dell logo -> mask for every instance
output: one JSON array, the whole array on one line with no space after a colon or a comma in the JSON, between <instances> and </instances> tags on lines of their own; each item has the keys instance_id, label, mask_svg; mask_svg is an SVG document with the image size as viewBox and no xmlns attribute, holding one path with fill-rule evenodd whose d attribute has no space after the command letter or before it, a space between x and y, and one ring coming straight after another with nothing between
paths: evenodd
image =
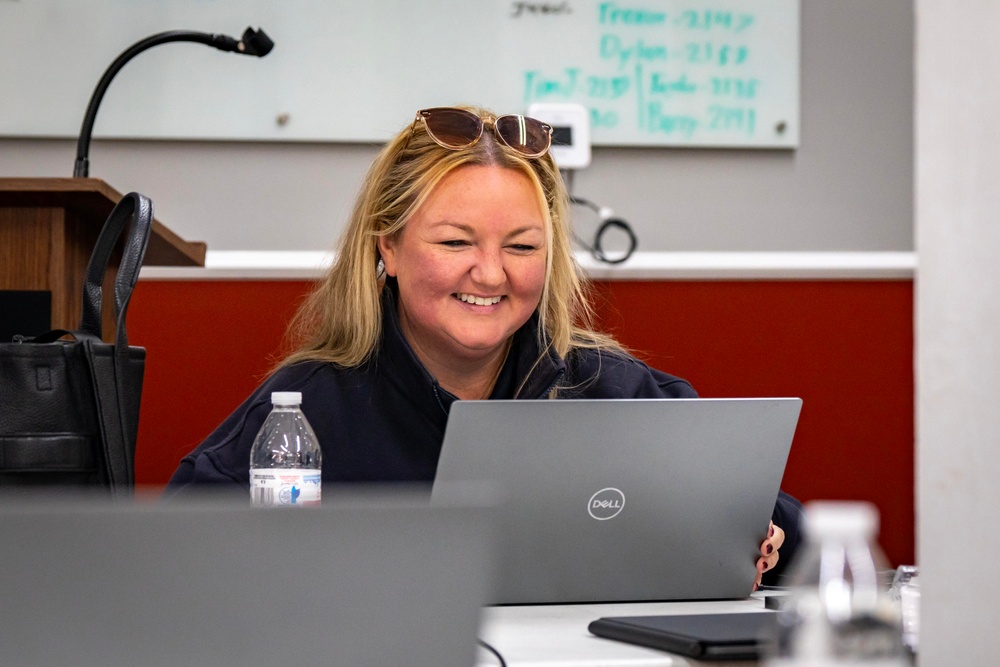
<instances>
[{"instance_id":1,"label":"dell logo","mask_svg":"<svg viewBox=\"0 0 1000 667\"><path fill-rule=\"evenodd\" d=\"M613 518L621 512L625 503L625 498L623 493L617 488L609 487L599 491L592 496L588 503L588 512L592 518L601 521Z\"/></svg>"}]
</instances>

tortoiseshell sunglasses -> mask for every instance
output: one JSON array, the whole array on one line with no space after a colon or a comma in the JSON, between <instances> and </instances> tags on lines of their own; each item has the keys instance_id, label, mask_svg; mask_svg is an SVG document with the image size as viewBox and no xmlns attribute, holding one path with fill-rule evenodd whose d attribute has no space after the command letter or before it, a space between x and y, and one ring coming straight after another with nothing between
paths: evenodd
<instances>
[{"instance_id":1,"label":"tortoiseshell sunglasses","mask_svg":"<svg viewBox=\"0 0 1000 667\"><path fill-rule=\"evenodd\" d=\"M545 154L550 148L553 128L549 125L531 117L512 114L482 118L470 111L458 108L443 107L418 110L411 132L415 130L417 123L422 121L429 137L436 143L445 148L457 150L469 147L478 142L487 123L493 126L495 136L504 144L527 158L536 158Z\"/></svg>"}]
</instances>

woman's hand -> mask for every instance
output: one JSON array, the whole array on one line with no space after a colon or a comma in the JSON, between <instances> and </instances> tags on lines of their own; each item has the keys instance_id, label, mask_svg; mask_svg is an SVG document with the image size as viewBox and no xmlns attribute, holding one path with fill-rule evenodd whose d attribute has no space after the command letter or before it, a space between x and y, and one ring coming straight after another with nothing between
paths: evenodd
<instances>
[{"instance_id":1,"label":"woman's hand","mask_svg":"<svg viewBox=\"0 0 1000 667\"><path fill-rule=\"evenodd\" d=\"M784 532L781 528L776 526L771 522L769 526L768 536L763 542L760 549L761 557L757 560L756 567L757 572L754 584L753 590L757 590L762 580L763 573L774 568L779 559L779 549L784 541Z\"/></svg>"}]
</instances>

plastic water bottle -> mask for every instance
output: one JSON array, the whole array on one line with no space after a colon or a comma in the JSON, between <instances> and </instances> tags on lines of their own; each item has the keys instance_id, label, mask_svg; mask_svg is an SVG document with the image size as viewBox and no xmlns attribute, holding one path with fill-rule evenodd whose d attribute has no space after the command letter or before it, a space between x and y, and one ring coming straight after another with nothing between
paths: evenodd
<instances>
[{"instance_id":1,"label":"plastic water bottle","mask_svg":"<svg viewBox=\"0 0 1000 667\"><path fill-rule=\"evenodd\" d=\"M911 664L910 656L903 643L899 607L889 595L889 580L883 581L891 573L877 544L878 511L869 503L815 502L806 506L806 549L793 566L792 587L779 612L778 635L774 652L767 664L771 667L825 667L858 666L903 667Z\"/></svg>"},{"instance_id":2,"label":"plastic water bottle","mask_svg":"<svg viewBox=\"0 0 1000 667\"><path fill-rule=\"evenodd\" d=\"M315 434L300 408L301 392L272 392L271 397L273 407L257 435L251 451L250 464L250 487L252 504L259 507L282 506L315 506L321 504L321 451Z\"/></svg>"}]
</instances>

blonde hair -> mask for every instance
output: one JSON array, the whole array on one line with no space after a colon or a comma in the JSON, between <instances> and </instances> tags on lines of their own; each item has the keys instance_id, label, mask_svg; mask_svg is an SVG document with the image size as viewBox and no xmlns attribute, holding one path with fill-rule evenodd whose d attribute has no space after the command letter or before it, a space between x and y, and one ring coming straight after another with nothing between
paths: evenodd
<instances>
[{"instance_id":1,"label":"blonde hair","mask_svg":"<svg viewBox=\"0 0 1000 667\"><path fill-rule=\"evenodd\" d=\"M535 186L545 219L547 242L545 282L538 309L540 345L543 357L550 347L563 358L575 347L622 349L612 338L591 330L592 313L586 294L586 282L572 254L568 195L552 155L528 159L495 140L488 128L476 145L460 150L444 149L427 136L421 123L414 123L389 141L370 166L330 269L304 301L290 324L286 339L295 350L281 361L278 367L308 360L326 361L347 368L360 366L376 353L382 336L381 292L385 281L379 270L378 236L396 236L445 175L464 165L490 165L514 169L526 175ZM495 117L487 109L463 106L482 117Z\"/></svg>"}]
</instances>

